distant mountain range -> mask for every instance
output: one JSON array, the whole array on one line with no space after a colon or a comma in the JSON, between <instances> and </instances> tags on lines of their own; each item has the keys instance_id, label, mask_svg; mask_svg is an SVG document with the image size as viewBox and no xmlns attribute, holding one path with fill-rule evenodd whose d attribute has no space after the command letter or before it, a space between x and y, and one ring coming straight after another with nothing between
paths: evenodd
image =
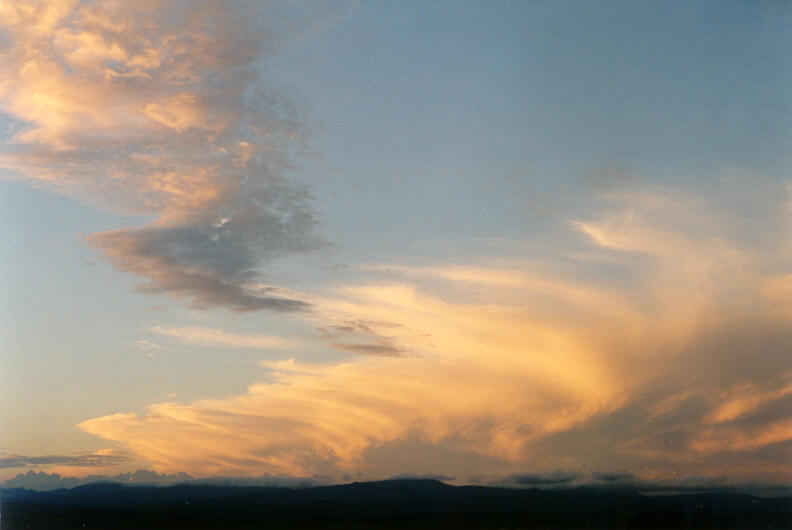
<instances>
[{"instance_id":1,"label":"distant mountain range","mask_svg":"<svg viewBox=\"0 0 792 530\"><path fill-rule=\"evenodd\" d=\"M495 529L651 528L740 529L752 530L792 528L792 498L768 498L725 492L693 493L646 496L628 488L576 488L560 490L517 489L476 486L452 486L430 479L402 479L304 488L186 485L160 487L101 483L50 491L0 489L0 525L3 530L56 528L63 529L193 529L350 528Z\"/></svg>"}]
</instances>

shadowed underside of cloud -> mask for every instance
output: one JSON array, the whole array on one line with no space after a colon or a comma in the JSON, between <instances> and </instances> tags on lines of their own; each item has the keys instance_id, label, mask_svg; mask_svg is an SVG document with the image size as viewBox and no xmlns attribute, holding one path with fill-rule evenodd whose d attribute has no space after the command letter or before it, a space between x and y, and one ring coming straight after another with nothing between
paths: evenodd
<instances>
[{"instance_id":1,"label":"shadowed underside of cloud","mask_svg":"<svg viewBox=\"0 0 792 530\"><path fill-rule=\"evenodd\" d=\"M294 153L300 150L303 131L291 106L257 84L255 65L285 33L247 2L136 2L132 4L59 1L43 2L21 0L0 5L0 30L3 34L0 66L5 74L0 81L0 107L16 124L16 134L0 156L0 164L19 178L117 211L153 214L156 218L149 226L101 233L86 238L120 270L146 278L143 290L191 300L196 307L225 307L238 311L270 310L295 311L307 308L306 303L252 290L248 287L272 259L316 248L321 242L314 232L316 223L306 192L286 179Z\"/></svg>"},{"instance_id":2,"label":"shadowed underside of cloud","mask_svg":"<svg viewBox=\"0 0 792 530\"><path fill-rule=\"evenodd\" d=\"M255 256L254 250L245 248L238 242L219 241L220 235L208 233L212 227L181 226L176 228L155 228L106 232L89 236L88 241L103 252L118 269L148 278L148 282L140 286L141 291L154 293L165 292L175 297L191 299L194 307L202 309L218 306L242 312L264 309L280 311L297 311L305 309L309 306L306 302L254 292L244 287L246 283L256 278L255 266L262 260Z\"/></svg>"},{"instance_id":3,"label":"shadowed underside of cloud","mask_svg":"<svg viewBox=\"0 0 792 530\"><path fill-rule=\"evenodd\" d=\"M427 480L448 481L454 481L456 477L439 474L426 473L428 474L401 474L395 475L389 478L391 480Z\"/></svg>"},{"instance_id":4,"label":"shadowed underside of cloud","mask_svg":"<svg viewBox=\"0 0 792 530\"><path fill-rule=\"evenodd\" d=\"M218 476L201 479L197 479L185 473L163 474L141 469L133 472L118 473L114 475L98 474L90 474L82 477L62 476L57 473L38 472L30 470L5 481L2 486L8 488L23 488L37 490L49 490L63 488L69 488L97 482L108 482L132 485L155 485L164 486L178 484L224 486L259 486L291 488L317 486L327 483L319 477L295 477L279 475L265 475L249 477L226 477Z\"/></svg>"},{"instance_id":5,"label":"shadowed underside of cloud","mask_svg":"<svg viewBox=\"0 0 792 530\"><path fill-rule=\"evenodd\" d=\"M103 467L123 463L129 459L121 455L109 454L87 454L85 455L49 455L36 457L15 455L7 457L0 458L0 468L39 467L63 466L74 467Z\"/></svg>"},{"instance_id":6,"label":"shadowed underside of cloud","mask_svg":"<svg viewBox=\"0 0 792 530\"><path fill-rule=\"evenodd\" d=\"M507 484L513 484L523 486L537 486L558 485L569 484L580 476L578 473L569 471L554 471L554 472L543 474L522 474L512 475L506 478L504 482Z\"/></svg>"},{"instance_id":7,"label":"shadowed underside of cloud","mask_svg":"<svg viewBox=\"0 0 792 530\"><path fill-rule=\"evenodd\" d=\"M326 341L329 346L337 350L355 354L397 357L405 356L405 351L389 337L380 332L374 331L373 327L381 327L384 323L369 323L364 320L347 321L332 325L319 327L320 337Z\"/></svg>"},{"instance_id":8,"label":"shadowed underside of cloud","mask_svg":"<svg viewBox=\"0 0 792 530\"><path fill-rule=\"evenodd\" d=\"M96 482L114 482L124 484L156 484L161 485L187 481L192 477L184 473L160 474L146 470L140 470L130 473L120 473L115 475L91 474L81 477L65 476L55 473L36 472L31 470L20 474L4 482L3 486L9 488L23 488L37 490L47 490L63 488L70 488Z\"/></svg>"},{"instance_id":9,"label":"shadowed underside of cloud","mask_svg":"<svg viewBox=\"0 0 792 530\"><path fill-rule=\"evenodd\" d=\"M631 189L605 199L603 212L592 220L570 224L580 235L578 246L565 255L547 258L549 265L522 262L510 268L450 265L421 268L387 267L402 275L400 283L349 285L328 295L308 297L317 318L325 318L323 339L338 343L342 337L383 337L410 356L361 355L341 363L314 365L293 360L263 363L272 372L268 381L251 386L246 394L227 399L152 405L145 414L116 414L83 422L79 428L106 439L118 441L161 471L185 470L195 475L281 473L293 475L362 473L366 476L393 476L392 461L399 460L403 473L426 473L413 455L445 452L456 457L431 469L434 474L455 475L466 458L471 477L486 464L487 472L504 476L524 468L523 484L572 483L583 479L551 474L558 469L620 469L625 473L593 477L600 482L628 481L626 472L645 480L671 479L680 475L718 476L725 470L740 480L785 481L790 475L792 374L788 365L792 331L792 294L787 256L792 226L785 191L776 189L775 201L755 209L778 234L774 248L734 233L731 212L715 198L696 197L680 190Z\"/></svg>"},{"instance_id":10,"label":"shadowed underside of cloud","mask_svg":"<svg viewBox=\"0 0 792 530\"><path fill-rule=\"evenodd\" d=\"M402 350L395 346L386 342L375 343L371 344L351 344L335 342L331 344L332 347L341 351L358 354L369 355L373 355L392 356L397 357L403 355Z\"/></svg>"},{"instance_id":11,"label":"shadowed underside of cloud","mask_svg":"<svg viewBox=\"0 0 792 530\"><path fill-rule=\"evenodd\" d=\"M628 480L636 478L632 473L624 471L616 471L614 472L596 472L592 474L593 478L600 481L609 482L614 482Z\"/></svg>"}]
</instances>

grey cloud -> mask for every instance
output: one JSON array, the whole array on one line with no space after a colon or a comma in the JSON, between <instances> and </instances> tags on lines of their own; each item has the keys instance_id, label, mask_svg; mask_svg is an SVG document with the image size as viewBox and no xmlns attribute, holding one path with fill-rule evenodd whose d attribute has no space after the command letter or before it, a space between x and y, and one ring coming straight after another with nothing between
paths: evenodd
<instances>
[{"instance_id":1,"label":"grey cloud","mask_svg":"<svg viewBox=\"0 0 792 530\"><path fill-rule=\"evenodd\" d=\"M624 471L618 471L616 472L596 472L592 473L593 478L600 481L609 482L614 482L628 480L636 478L632 473Z\"/></svg>"},{"instance_id":2,"label":"grey cloud","mask_svg":"<svg viewBox=\"0 0 792 530\"><path fill-rule=\"evenodd\" d=\"M715 491L770 496L789 496L792 492L792 486L786 483L758 480L737 480L723 476L691 476L667 479L642 479L626 471L607 472L592 472L593 481L588 481L578 474L569 480L552 480L553 474L539 474L471 477L468 481L474 483L482 483L486 485L513 486L559 487L616 488L626 488L639 492L649 494L700 492ZM564 478L563 472L554 472ZM526 478L523 482L518 481L522 477ZM568 476L575 475L570 472Z\"/></svg>"},{"instance_id":3,"label":"grey cloud","mask_svg":"<svg viewBox=\"0 0 792 530\"><path fill-rule=\"evenodd\" d=\"M717 386L753 381L761 382L763 386L774 380L789 369L790 347L792 343L792 332L786 319L742 314L734 314L702 329L678 358L683 362L670 362L667 370L669 375L680 381Z\"/></svg>"},{"instance_id":4,"label":"grey cloud","mask_svg":"<svg viewBox=\"0 0 792 530\"><path fill-rule=\"evenodd\" d=\"M554 471L549 473L525 474L517 474L511 475L505 479L505 482L517 485L526 486L533 486L567 484L580 477L579 473L570 471Z\"/></svg>"},{"instance_id":5,"label":"grey cloud","mask_svg":"<svg viewBox=\"0 0 792 530\"><path fill-rule=\"evenodd\" d=\"M473 475L482 468L502 473L509 469L510 465L496 456L489 456L461 448L455 448L430 442L413 433L400 439L370 446L364 452L363 456L368 464L364 475L360 474L355 478L359 480L372 477L417 478L432 478L438 480L456 480L456 477L465 477Z\"/></svg>"},{"instance_id":6,"label":"grey cloud","mask_svg":"<svg viewBox=\"0 0 792 530\"><path fill-rule=\"evenodd\" d=\"M27 63L38 65L43 77L27 88L28 78L8 79L18 90L3 93L0 108L19 123L20 132L0 155L0 166L36 185L74 196L113 211L152 214L157 218L148 226L98 233L86 238L119 270L144 277L143 290L189 300L198 308L224 307L237 311L295 311L307 309L307 303L249 287L263 277L269 263L284 256L307 252L324 244L315 232L318 223L307 192L287 178L295 157L305 150L306 133L296 108L282 96L261 87L257 80L261 61L289 32L255 3L210 0L199 2L164 2L131 7L120 4L78 3L53 28L56 39L37 36L25 20L6 28L10 39L26 42L1 58L0 69L17 73ZM46 86L59 86L58 108L46 113L33 114L23 95ZM123 59L81 53L80 33L114 45Z\"/></svg>"},{"instance_id":7,"label":"grey cloud","mask_svg":"<svg viewBox=\"0 0 792 530\"><path fill-rule=\"evenodd\" d=\"M363 334L374 334L374 332L366 321L357 320L347 322L341 325L330 326L330 330L338 334L365 333Z\"/></svg>"},{"instance_id":8,"label":"grey cloud","mask_svg":"<svg viewBox=\"0 0 792 530\"><path fill-rule=\"evenodd\" d=\"M123 463L129 459L121 455L105 455L89 454L87 455L49 455L36 457L15 455L0 458L0 468L11 468L60 465L79 467L101 467Z\"/></svg>"},{"instance_id":9,"label":"grey cloud","mask_svg":"<svg viewBox=\"0 0 792 530\"><path fill-rule=\"evenodd\" d=\"M327 341L332 348L354 354L399 357L404 355L404 349L394 343L392 339L379 334L373 328L378 327L395 327L395 324L380 322L370 322L359 319L344 321L338 324L318 328L321 338Z\"/></svg>"},{"instance_id":10,"label":"grey cloud","mask_svg":"<svg viewBox=\"0 0 792 530\"><path fill-rule=\"evenodd\" d=\"M30 470L25 473L21 473L3 483L4 488L23 488L35 490L49 490L63 488L70 488L96 482L112 482L124 484L149 485L165 485L179 482L186 482L192 478L185 473L167 474L161 474L148 470L138 470L132 473L122 473L114 475L100 475L94 474L83 477L64 477L56 473L37 472Z\"/></svg>"},{"instance_id":11,"label":"grey cloud","mask_svg":"<svg viewBox=\"0 0 792 530\"><path fill-rule=\"evenodd\" d=\"M396 357L402 356L403 352L400 348L384 342L361 344L350 344L335 342L330 345L335 349L351 353L366 355L374 355Z\"/></svg>"},{"instance_id":12,"label":"grey cloud","mask_svg":"<svg viewBox=\"0 0 792 530\"><path fill-rule=\"evenodd\" d=\"M353 320L344 320L337 324L327 326L318 328L322 338L327 339L336 339L340 337L373 337L377 338L382 337L372 328L377 327L385 327L387 328L398 327L398 324L386 322L376 322L359 319Z\"/></svg>"},{"instance_id":13,"label":"grey cloud","mask_svg":"<svg viewBox=\"0 0 792 530\"><path fill-rule=\"evenodd\" d=\"M403 474L400 474L390 477L390 480L415 479L435 480L447 482L455 480L455 477L442 474L434 474L430 473L424 474L414 474L407 473Z\"/></svg>"},{"instance_id":14,"label":"grey cloud","mask_svg":"<svg viewBox=\"0 0 792 530\"><path fill-rule=\"evenodd\" d=\"M735 481L724 477L702 476L692 476L677 479L637 480L631 482L630 487L643 493L701 492L710 491L741 493L769 496L789 496L792 492L792 485L755 480L751 481Z\"/></svg>"},{"instance_id":15,"label":"grey cloud","mask_svg":"<svg viewBox=\"0 0 792 530\"><path fill-rule=\"evenodd\" d=\"M326 485L334 482L328 477L323 476L301 477L297 477L282 475L264 475L252 477L210 477L198 479L191 479L183 482L194 485L233 486L261 486L274 487L301 488Z\"/></svg>"},{"instance_id":16,"label":"grey cloud","mask_svg":"<svg viewBox=\"0 0 792 530\"><path fill-rule=\"evenodd\" d=\"M92 245L101 250L117 269L147 278L141 289L146 292L168 294L175 297L191 299L195 307L204 308L219 306L238 311L253 311L263 309L282 311L299 311L309 307L305 302L250 290L245 286L258 278L261 264L290 253L303 252L317 247L320 243L311 233L314 222L309 210L300 197L295 195L289 206L282 205L275 210L256 203L254 196L224 206L220 213L212 217L204 215L190 220L188 224L171 227L152 226L139 229L119 230L95 234L87 238Z\"/></svg>"}]
</instances>

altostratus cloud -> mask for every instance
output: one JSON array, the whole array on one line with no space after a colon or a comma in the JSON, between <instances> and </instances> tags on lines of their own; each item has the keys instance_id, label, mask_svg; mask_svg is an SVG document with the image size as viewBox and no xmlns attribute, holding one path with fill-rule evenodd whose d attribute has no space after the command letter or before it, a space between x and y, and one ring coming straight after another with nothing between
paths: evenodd
<instances>
[{"instance_id":1,"label":"altostratus cloud","mask_svg":"<svg viewBox=\"0 0 792 530\"><path fill-rule=\"evenodd\" d=\"M156 220L144 227L114 230L87 237L118 269L144 277L143 290L190 300L195 307L226 307L239 312L257 310L296 311L306 308L305 302L280 296L267 289L248 288L270 260L291 253L307 251L320 243L313 231L316 223L305 192L283 177L291 164L291 153L299 149L302 130L291 108L257 84L254 64L275 44L275 24L265 21L248 3L209 0L197 2L102 2L9 0L0 4L0 30L4 44L0 56L0 108L14 123L16 132L0 156L0 165L17 177L116 211L153 214Z\"/></svg>"},{"instance_id":2,"label":"altostratus cloud","mask_svg":"<svg viewBox=\"0 0 792 530\"><path fill-rule=\"evenodd\" d=\"M754 248L758 243L735 228L733 214L716 199L693 196L678 190L636 189L609 196L600 215L570 223L581 239L574 252L509 266L437 265L430 267L387 267L402 274L400 282L353 284L310 300L329 323L324 328L386 337L408 354L401 357L355 356L343 363L309 364L293 360L267 362L268 382L252 385L246 394L226 399L152 405L145 414L119 413L82 422L79 428L106 439L118 441L161 471L183 470L195 475L281 473L300 475L356 471L373 476L386 467L376 460L380 448L389 447L388 459L400 459L405 473L454 473L453 464L435 469L412 469L408 445L414 441L455 454L485 456L490 468L480 472L505 473L526 469L524 476L543 477L557 469L621 469L642 479L671 478L676 474L722 475L725 469L734 477L782 480L790 474L792 374L788 363L792 332L790 307L775 286L790 272L782 259L790 236L783 193L754 211L780 235L773 248Z\"/></svg>"}]
</instances>

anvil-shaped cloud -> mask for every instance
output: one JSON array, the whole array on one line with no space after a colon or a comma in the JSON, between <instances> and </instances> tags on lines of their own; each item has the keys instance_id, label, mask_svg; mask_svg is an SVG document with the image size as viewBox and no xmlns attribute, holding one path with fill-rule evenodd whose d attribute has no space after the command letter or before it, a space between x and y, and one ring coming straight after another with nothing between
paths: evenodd
<instances>
[{"instance_id":1,"label":"anvil-shaped cloud","mask_svg":"<svg viewBox=\"0 0 792 530\"><path fill-rule=\"evenodd\" d=\"M260 276L272 259L321 246L307 192L286 178L304 133L294 110L258 82L256 64L278 40L279 31L246 2L141 0L137 1L13 0L0 3L0 109L14 121L14 135L0 156L0 166L18 178L116 211L150 215L150 224L92 234L86 239L117 268L144 278L143 290L184 298L199 308L292 311L320 329L325 346L355 355L340 363L312 364L296 360L267 361L268 378L241 395L220 399L152 404L145 414L117 413L80 422L81 430L119 443L161 473L187 472L193 475L392 476L394 460L400 473L456 476L488 473L521 477L522 483L570 482L594 469L615 469L638 480L670 477L676 471L782 480L789 478L792 440L790 348L792 341L792 211L788 188L743 173L739 192L710 189L708 194L617 183L598 198L600 211L558 208L577 242L517 261L492 256L463 263L377 264L359 268L361 278L334 289L290 295L263 285ZM242 335L217 329L162 325L153 331L202 345L268 349L298 344L259 334ZM745 206L736 199L746 188L752 191Z\"/></svg>"},{"instance_id":2,"label":"anvil-shaped cloud","mask_svg":"<svg viewBox=\"0 0 792 530\"><path fill-rule=\"evenodd\" d=\"M552 258L485 266L388 267L390 281L343 287L333 295L309 297L329 329L365 330L400 348L401 356L358 356L344 363L311 365L293 360L263 363L271 372L269 381L251 386L246 394L228 399L152 405L146 414L116 414L86 421L79 428L106 439L121 442L160 471L185 470L194 475L282 473L298 475L355 472L382 477L386 459L398 459L405 472L427 471L415 447L432 447L487 464L488 472L504 474L524 469L528 477L558 469L622 469L643 479L673 478L677 472L687 475L722 475L726 468L733 477L783 480L789 476L790 424L792 316L787 257L790 239L788 191L775 187L776 200L759 215L772 226L773 244L738 233L739 213L724 208L723 201L672 190L636 188L607 196L603 214L570 224L581 236L579 245ZM435 474L460 471L460 463L445 465L436 460Z\"/></svg>"},{"instance_id":3,"label":"anvil-shaped cloud","mask_svg":"<svg viewBox=\"0 0 792 530\"><path fill-rule=\"evenodd\" d=\"M304 191L282 178L290 163L290 153L300 145L301 128L289 107L255 84L255 64L276 41L275 30L258 16L251 16L246 4L211 1L107 3L61 1L8 1L0 5L1 55L0 108L21 125L0 159L1 166L34 183L114 210L155 215L150 226L94 234L86 238L118 268L146 278L142 289L188 299L197 307L222 306L239 312L266 309L289 312L306 308L306 303L246 287L269 260L289 253L307 251L320 243L313 232L315 221Z\"/></svg>"}]
</instances>

